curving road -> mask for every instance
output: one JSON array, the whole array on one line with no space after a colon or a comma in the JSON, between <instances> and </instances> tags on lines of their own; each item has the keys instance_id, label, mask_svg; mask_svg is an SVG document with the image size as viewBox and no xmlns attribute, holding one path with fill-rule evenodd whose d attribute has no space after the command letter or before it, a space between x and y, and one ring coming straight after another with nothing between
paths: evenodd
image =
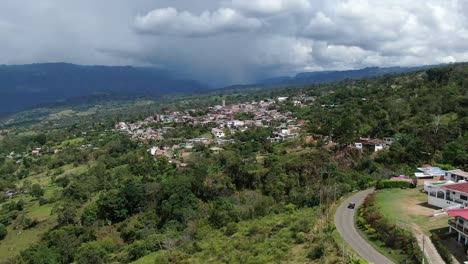
<instances>
[{"instance_id":1,"label":"curving road","mask_svg":"<svg viewBox=\"0 0 468 264\"><path fill-rule=\"evenodd\" d=\"M335 225L337 229L343 238L362 258L371 263L382 264L393 264L393 262L373 248L366 240L361 237L354 224L355 210L353 209L348 209L347 206L349 202L356 202L356 210L361 203L362 203L366 196L375 191L372 189L367 190L359 192L355 194L342 203L337 210L335 214Z\"/></svg>"}]
</instances>

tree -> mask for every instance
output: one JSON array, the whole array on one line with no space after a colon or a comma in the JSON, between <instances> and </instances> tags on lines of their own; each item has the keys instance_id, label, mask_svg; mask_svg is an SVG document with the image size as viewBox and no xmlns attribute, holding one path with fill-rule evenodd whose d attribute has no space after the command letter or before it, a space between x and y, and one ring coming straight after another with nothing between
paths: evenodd
<instances>
[{"instance_id":1,"label":"tree","mask_svg":"<svg viewBox=\"0 0 468 264\"><path fill-rule=\"evenodd\" d=\"M87 206L83 211L82 215L81 216L81 221L82 225L87 226L91 226L97 219L98 209L95 203L90 206Z\"/></svg>"},{"instance_id":2,"label":"tree","mask_svg":"<svg viewBox=\"0 0 468 264\"><path fill-rule=\"evenodd\" d=\"M30 264L61 264L59 253L54 249L50 248L43 244L37 244L21 252L18 261L19 263Z\"/></svg>"},{"instance_id":3,"label":"tree","mask_svg":"<svg viewBox=\"0 0 468 264\"><path fill-rule=\"evenodd\" d=\"M64 226L67 225L72 225L76 223L78 214L75 205L66 204L63 204L56 206L51 212L57 215L57 220L59 224Z\"/></svg>"},{"instance_id":4,"label":"tree","mask_svg":"<svg viewBox=\"0 0 468 264\"><path fill-rule=\"evenodd\" d=\"M89 264L87 263L100 264L105 263L105 258L107 254L106 250L101 246L99 242L95 241L85 243L80 246L75 256L75 262L78 264Z\"/></svg>"},{"instance_id":5,"label":"tree","mask_svg":"<svg viewBox=\"0 0 468 264\"><path fill-rule=\"evenodd\" d=\"M43 196L44 195L44 191L40 185L36 183L37 184L33 184L31 188L31 195L34 197L38 198Z\"/></svg>"}]
</instances>

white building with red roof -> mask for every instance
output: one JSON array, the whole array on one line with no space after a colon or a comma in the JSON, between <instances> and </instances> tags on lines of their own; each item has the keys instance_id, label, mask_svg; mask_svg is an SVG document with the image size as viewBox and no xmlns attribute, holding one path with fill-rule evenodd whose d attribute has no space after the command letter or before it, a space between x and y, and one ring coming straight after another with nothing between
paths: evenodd
<instances>
[{"instance_id":1,"label":"white building with red roof","mask_svg":"<svg viewBox=\"0 0 468 264\"><path fill-rule=\"evenodd\" d=\"M462 183L444 184L438 186L434 185L428 193L428 204L445 209L448 208L453 208L460 207L458 208L468 207L468 185L467 181Z\"/></svg>"},{"instance_id":2,"label":"white building with red roof","mask_svg":"<svg viewBox=\"0 0 468 264\"><path fill-rule=\"evenodd\" d=\"M459 209L455 210L448 210L447 213L450 216L456 217L453 219L449 219L448 223L449 227L449 232L452 233L457 233L458 237L457 241L466 245L468 244L468 209Z\"/></svg>"}]
</instances>

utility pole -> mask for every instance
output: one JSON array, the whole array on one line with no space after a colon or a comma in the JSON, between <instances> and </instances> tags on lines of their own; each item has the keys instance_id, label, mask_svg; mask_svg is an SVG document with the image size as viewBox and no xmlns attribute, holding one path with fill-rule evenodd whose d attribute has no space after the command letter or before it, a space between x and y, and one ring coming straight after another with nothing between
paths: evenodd
<instances>
[{"instance_id":1,"label":"utility pole","mask_svg":"<svg viewBox=\"0 0 468 264\"><path fill-rule=\"evenodd\" d=\"M426 236L422 235L422 264L425 264L425 237Z\"/></svg>"},{"instance_id":2,"label":"utility pole","mask_svg":"<svg viewBox=\"0 0 468 264\"><path fill-rule=\"evenodd\" d=\"M343 239L342 244L342 262L345 263L345 243Z\"/></svg>"},{"instance_id":3,"label":"utility pole","mask_svg":"<svg viewBox=\"0 0 468 264\"><path fill-rule=\"evenodd\" d=\"M320 177L320 183L319 188L320 188L319 192L320 198L319 203L320 219L320 232L322 229L322 223L323 225L322 218L323 214L322 210L323 196L323 175L321 172Z\"/></svg>"}]
</instances>

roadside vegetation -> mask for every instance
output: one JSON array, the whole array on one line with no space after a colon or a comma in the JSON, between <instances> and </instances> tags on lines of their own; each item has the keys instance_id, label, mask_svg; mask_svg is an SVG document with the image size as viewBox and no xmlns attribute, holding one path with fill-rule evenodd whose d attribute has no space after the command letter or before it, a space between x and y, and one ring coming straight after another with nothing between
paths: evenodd
<instances>
[{"instance_id":1,"label":"roadside vegetation","mask_svg":"<svg viewBox=\"0 0 468 264\"><path fill-rule=\"evenodd\" d=\"M380 212L379 208L376 204L376 193L368 195L359 209L356 222L357 227L361 229L370 242L371 241L375 248L388 257L397 263L409 262L414 263L420 263L423 257L422 253L417 244L416 239L410 230L406 229L395 222L387 218L384 214Z\"/></svg>"}]
</instances>

